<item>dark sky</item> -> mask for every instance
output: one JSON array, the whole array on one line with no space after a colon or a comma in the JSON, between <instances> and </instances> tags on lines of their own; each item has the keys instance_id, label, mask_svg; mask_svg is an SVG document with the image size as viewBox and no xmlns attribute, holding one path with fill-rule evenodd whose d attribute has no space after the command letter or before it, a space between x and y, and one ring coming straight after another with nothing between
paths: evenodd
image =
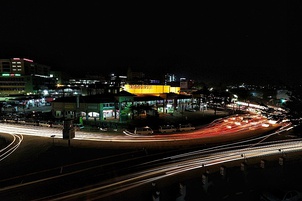
<instances>
[{"instance_id":1,"label":"dark sky","mask_svg":"<svg viewBox=\"0 0 302 201\"><path fill-rule=\"evenodd\" d=\"M96 1L44 1L39 0L17 1L1 1L0 24L1 28L0 37L0 58L25 57L33 60L38 63L49 65L55 70L61 70L82 75L88 72L108 74L112 72L125 75L129 67L134 71L142 71L149 75L161 77L163 73L173 73L180 77L185 77L203 81L230 82L282 82L295 81L300 79L298 71L301 67L301 42L297 39L301 38L301 3L297 1L239 1L207 1L213 3L205 3L201 1L196 4L171 2L167 3L152 1L141 3L125 3L115 2L106 4Z\"/></svg>"}]
</instances>

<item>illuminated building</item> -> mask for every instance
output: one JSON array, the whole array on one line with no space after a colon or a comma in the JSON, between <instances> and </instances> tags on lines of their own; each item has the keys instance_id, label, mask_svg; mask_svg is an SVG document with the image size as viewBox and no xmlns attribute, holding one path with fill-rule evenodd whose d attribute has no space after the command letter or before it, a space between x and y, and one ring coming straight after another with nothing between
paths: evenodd
<instances>
[{"instance_id":1,"label":"illuminated building","mask_svg":"<svg viewBox=\"0 0 302 201\"><path fill-rule=\"evenodd\" d=\"M128 92L136 95L136 97L134 97L134 104L145 104L152 105L156 111L157 110L160 113L172 113L176 110L179 109L178 110L182 111L190 104L192 96L190 95L184 95L180 94L180 87L173 87L169 85L156 85L134 84L125 84L124 86L124 90Z\"/></svg>"},{"instance_id":2,"label":"illuminated building","mask_svg":"<svg viewBox=\"0 0 302 201\"><path fill-rule=\"evenodd\" d=\"M136 84L125 84L124 86L124 90L130 93L132 93L139 96L144 95L149 95L160 96L161 94L168 93L174 93L179 94L180 90L180 87L172 87L169 85L154 85Z\"/></svg>"},{"instance_id":3,"label":"illuminated building","mask_svg":"<svg viewBox=\"0 0 302 201\"><path fill-rule=\"evenodd\" d=\"M118 122L124 122L132 119L136 115L140 115L140 111L147 115L156 115L159 113L172 113L177 110L181 112L185 110L191 102L193 96L186 94L180 94L180 87L176 86L155 84L144 84L149 82L144 79L144 74L140 73L128 72L132 81L128 81L126 76L117 76L113 74L111 75L110 79L88 84L88 92L86 96L78 96L78 106L76 103L76 97L67 97L56 100L52 102L52 110L55 117L60 118L64 116L72 119L74 118L83 117L85 120L105 122L109 120L115 120Z\"/></svg>"},{"instance_id":4,"label":"illuminated building","mask_svg":"<svg viewBox=\"0 0 302 201\"><path fill-rule=\"evenodd\" d=\"M24 58L13 58L9 59L0 59L0 95L3 96L13 94L18 94L37 93L42 90L46 89L50 86L55 84L55 80L50 76L50 67L48 66L36 63L32 60Z\"/></svg>"}]
</instances>

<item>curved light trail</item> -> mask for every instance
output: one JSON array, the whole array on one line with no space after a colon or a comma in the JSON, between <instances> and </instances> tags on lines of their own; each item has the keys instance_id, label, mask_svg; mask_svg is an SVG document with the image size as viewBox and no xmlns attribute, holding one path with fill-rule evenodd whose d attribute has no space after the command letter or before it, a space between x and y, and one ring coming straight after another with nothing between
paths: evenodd
<instances>
[{"instance_id":1,"label":"curved light trail","mask_svg":"<svg viewBox=\"0 0 302 201\"><path fill-rule=\"evenodd\" d=\"M20 145L23 140L23 135L19 134L10 134L8 135L12 136L12 142L5 147L0 150L0 161L4 160L6 158L12 154Z\"/></svg>"},{"instance_id":2,"label":"curved light trail","mask_svg":"<svg viewBox=\"0 0 302 201\"><path fill-rule=\"evenodd\" d=\"M76 200L89 194L90 200L96 200L107 197L112 195L130 190L130 189L145 185L148 185L153 182L157 182L162 179L180 174L186 172L198 169L208 168L212 166L234 162L241 162L243 159L242 154L247 159L269 157L277 154L281 154L280 150L282 150L282 154L289 154L295 152L302 152L302 141L282 142L275 144L265 145L256 147L252 147L212 153L205 155L195 155L194 157L189 155L180 160L172 161L167 164L161 165L137 172L108 180L95 185L70 191L71 192L65 192L59 195L48 197L52 200Z\"/></svg>"},{"instance_id":3,"label":"curved light trail","mask_svg":"<svg viewBox=\"0 0 302 201\"><path fill-rule=\"evenodd\" d=\"M258 115L244 114L246 115L236 115L218 119L215 120L211 123L200 127L193 131L189 131L165 134L155 133L152 135L137 135L127 130L123 131L124 134L120 133L116 133L115 135L105 132L97 131L99 132L92 132L80 130L81 131L76 131L74 140L87 140L109 142L145 142L156 141L160 142L179 141L191 139L208 138L220 136L234 135L241 132L253 132L259 129L264 129L263 125L270 127L276 126L275 122L271 122L266 118L262 116ZM26 125L3 123L0 126L0 132L9 133L13 134L16 133L24 135L29 135L45 137L51 137L59 139L63 139L62 129L56 128L51 128L39 126ZM288 129L290 129L290 122L286 122L279 125L284 129L286 124Z\"/></svg>"},{"instance_id":4,"label":"curved light trail","mask_svg":"<svg viewBox=\"0 0 302 201\"><path fill-rule=\"evenodd\" d=\"M243 159L242 155L247 158L252 158L264 156L269 156L275 154L280 154L281 149L283 153L287 153L295 151L301 151L301 141L293 141L285 142L273 142L276 144L268 144L264 143L243 145L238 142L236 143L230 143L227 145L222 145L196 151L155 160L137 165L141 167L139 171L104 181L104 182L69 192L45 198L47 199L56 200L75 199L79 196L84 196L88 194L97 199L112 195L121 191L121 193L139 186L150 184L152 182L182 173L215 165L239 161ZM56 179L62 178L69 175L75 175L81 172L89 171L94 168L99 168L97 167L90 167L75 171L57 175L53 175L50 177L43 177L38 180L7 187L1 190L5 191L5 190L22 188L22 186L28 186L35 185L39 183ZM37 130L49 131L46 136L50 136L50 134L54 134L54 131L58 132L58 137L62 130L34 127L25 129L24 126L8 128L9 124L4 126L0 125L0 129L6 129L13 134L15 132L36 135L43 132L37 132ZM213 122L212 124L205 126L205 128L210 130L212 126L225 127L221 125L230 123L228 119L224 118ZM274 133L269 134L271 135L275 135L286 130L292 126L286 124ZM183 136L192 135L192 132L178 134ZM257 141L261 140L267 136L257 137ZM123 138L129 138L129 136L119 136ZM202 129L194 131L195 132L201 132ZM259 125L263 122L259 122L258 124L251 124L254 125ZM108 138L110 136L106 136L100 139ZM149 138L148 141L155 136ZM176 134L172 134L174 137ZM13 130L15 128L18 130ZM244 141L248 142L249 140Z\"/></svg>"}]
</instances>

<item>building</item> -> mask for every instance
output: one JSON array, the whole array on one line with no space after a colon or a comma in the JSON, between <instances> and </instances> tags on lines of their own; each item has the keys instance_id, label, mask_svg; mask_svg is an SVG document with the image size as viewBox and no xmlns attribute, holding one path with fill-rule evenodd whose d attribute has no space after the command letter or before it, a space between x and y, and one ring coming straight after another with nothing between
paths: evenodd
<instances>
[{"instance_id":1,"label":"building","mask_svg":"<svg viewBox=\"0 0 302 201\"><path fill-rule=\"evenodd\" d=\"M67 119L74 120L78 121L79 118L83 118L86 120L98 120L115 119L119 121L126 121L128 118L128 112L129 104L132 105L134 95L124 91L114 94L100 94L88 96L78 96L62 97L52 101L52 110L53 116L59 119Z\"/></svg>"},{"instance_id":2,"label":"building","mask_svg":"<svg viewBox=\"0 0 302 201\"><path fill-rule=\"evenodd\" d=\"M49 88L55 86L56 82L54 78L50 76L50 67L46 65L36 63L32 60L25 58L11 58L9 59L0 59L0 96L4 96L12 94L37 94L44 90Z\"/></svg>"},{"instance_id":3,"label":"building","mask_svg":"<svg viewBox=\"0 0 302 201\"><path fill-rule=\"evenodd\" d=\"M57 99L52 102L52 109L53 115L57 118L72 119L78 121L79 118L84 118L84 120L97 121L103 122L109 120L116 120L116 122L124 122L133 119L136 115L138 116L142 114L147 115L156 115L159 113L172 113L177 110L181 112L190 107L192 99L192 95L179 94L180 87L172 87L168 85L145 85L133 84L135 85L125 84L122 91L115 93L108 93L84 96L64 97Z\"/></svg>"}]
</instances>

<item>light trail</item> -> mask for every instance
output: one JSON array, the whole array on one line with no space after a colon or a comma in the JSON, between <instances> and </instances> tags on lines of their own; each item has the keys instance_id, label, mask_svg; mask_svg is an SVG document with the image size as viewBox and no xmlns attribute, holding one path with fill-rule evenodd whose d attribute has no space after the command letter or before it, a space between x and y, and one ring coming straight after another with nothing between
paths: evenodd
<instances>
[{"instance_id":1,"label":"light trail","mask_svg":"<svg viewBox=\"0 0 302 201\"><path fill-rule=\"evenodd\" d=\"M19 147L23 140L23 136L19 134L10 134L11 137L12 135L12 142L5 147L0 150L0 161L1 161L8 157L9 156Z\"/></svg>"},{"instance_id":2,"label":"light trail","mask_svg":"<svg viewBox=\"0 0 302 201\"><path fill-rule=\"evenodd\" d=\"M280 153L281 148L283 154L289 154L295 152L302 152L302 141L296 141L294 142L286 142L273 145L267 145L259 147L253 147L241 149L230 150L226 152L221 152L213 153L207 156L201 155L189 159L185 158L175 161L170 161L169 164L161 165L144 170L105 181L95 185L66 192L55 196L47 197L53 200L76 200L83 196L90 195L91 200L95 200L113 195L117 193L121 193L140 186L148 185L152 182L157 182L163 179L180 174L185 172L189 172L193 170L208 168L212 166L226 164L233 162L239 162L243 160L242 153L247 159L269 157Z\"/></svg>"},{"instance_id":3,"label":"light trail","mask_svg":"<svg viewBox=\"0 0 302 201\"><path fill-rule=\"evenodd\" d=\"M76 131L75 140L88 140L110 142L140 142L157 141L159 142L168 141L166 142L185 140L197 138L202 138L220 136L224 136L227 134L234 134L239 132L250 131L254 131L261 128L263 123L269 125L268 120L264 117L257 115L235 115L229 117L217 119L211 123L193 131L181 132L168 134L164 134L156 133L152 135L136 135L126 130L123 133L125 134L120 133L115 135L111 135L108 133L98 132ZM20 133L18 134L46 137L54 136L55 139L63 138L62 129L55 128L51 128L39 126L30 126L15 124L4 123L0 125L0 132L9 133ZM242 120L249 117L250 121L237 125L233 122L238 122Z\"/></svg>"}]
</instances>

